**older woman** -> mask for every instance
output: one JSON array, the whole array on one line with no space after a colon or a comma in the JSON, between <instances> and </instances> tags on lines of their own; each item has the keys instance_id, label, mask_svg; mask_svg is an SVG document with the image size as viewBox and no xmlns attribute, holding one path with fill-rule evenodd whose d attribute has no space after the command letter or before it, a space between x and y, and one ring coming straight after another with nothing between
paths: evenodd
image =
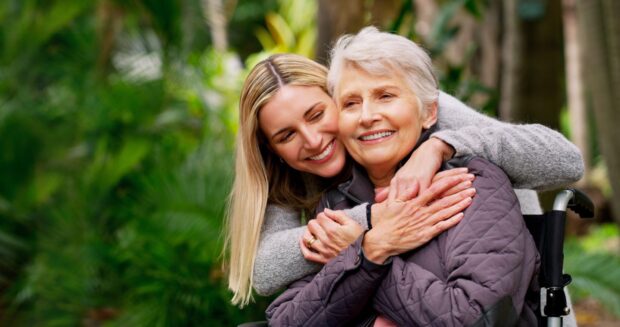
<instances>
[{"instance_id":1,"label":"older woman","mask_svg":"<svg viewBox=\"0 0 620 327\"><path fill-rule=\"evenodd\" d=\"M267 310L268 318L273 325L344 325L363 318L373 309L400 325L471 325L484 322L506 325L523 324L536 325L533 308L526 302L526 293L536 291L533 283L538 259L534 244L524 224L517 199L504 172L489 162L479 158L463 158L451 160L447 164L466 167L477 176L474 185L478 193L462 218L458 214L451 219L463 219L460 223L437 237L423 228L429 217L426 207L418 205L429 200L422 197L412 201L390 181L403 161L437 128L437 86L430 59L418 46L402 37L367 28L355 36L341 39L334 50L329 78L330 87L340 112L339 128L341 140L359 166L353 167L351 179L337 188L341 196L323 197L322 206L341 209L366 202L373 203L373 188L390 186L389 199L379 205L385 215L377 217L373 208L373 227L333 260L327 263L318 274L305 277L292 284ZM442 220L436 223L438 228L448 221Z\"/></svg>"}]
</instances>

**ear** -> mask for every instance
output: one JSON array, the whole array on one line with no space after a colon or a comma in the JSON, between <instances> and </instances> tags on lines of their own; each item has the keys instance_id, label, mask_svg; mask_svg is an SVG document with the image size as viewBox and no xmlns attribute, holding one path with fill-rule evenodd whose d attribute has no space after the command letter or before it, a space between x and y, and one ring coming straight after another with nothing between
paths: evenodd
<instances>
[{"instance_id":1,"label":"ear","mask_svg":"<svg viewBox=\"0 0 620 327\"><path fill-rule=\"evenodd\" d=\"M427 108L425 117L423 118L422 125L425 129L429 128L437 122L438 115L438 110L437 101L435 101Z\"/></svg>"}]
</instances>

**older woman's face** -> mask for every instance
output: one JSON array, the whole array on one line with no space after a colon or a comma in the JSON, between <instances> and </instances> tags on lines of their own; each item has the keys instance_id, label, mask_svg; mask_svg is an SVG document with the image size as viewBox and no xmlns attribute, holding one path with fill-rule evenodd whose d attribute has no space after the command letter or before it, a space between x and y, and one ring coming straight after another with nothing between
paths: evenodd
<instances>
[{"instance_id":1,"label":"older woman's face","mask_svg":"<svg viewBox=\"0 0 620 327\"><path fill-rule=\"evenodd\" d=\"M411 152L420 136L423 125L433 123L434 118L423 119L416 96L398 72L392 72L383 76L374 76L356 67L348 65L344 69L335 91L335 98L340 111L339 128L340 138L351 156L367 170L371 176L379 174L393 174L399 162Z\"/></svg>"},{"instance_id":2,"label":"older woman's face","mask_svg":"<svg viewBox=\"0 0 620 327\"><path fill-rule=\"evenodd\" d=\"M263 107L258 114L259 127L266 137L272 150L292 168L298 170L325 177L333 177L341 171L345 162L345 149L337 138L338 132L338 111L331 97L318 86L298 86L284 85Z\"/></svg>"}]
</instances>

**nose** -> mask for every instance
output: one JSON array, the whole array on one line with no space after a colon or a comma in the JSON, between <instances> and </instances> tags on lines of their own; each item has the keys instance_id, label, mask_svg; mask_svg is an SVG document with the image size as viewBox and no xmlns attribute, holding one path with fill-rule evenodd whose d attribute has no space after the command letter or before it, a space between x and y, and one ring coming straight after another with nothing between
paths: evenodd
<instances>
[{"instance_id":1,"label":"nose","mask_svg":"<svg viewBox=\"0 0 620 327\"><path fill-rule=\"evenodd\" d=\"M312 150L320 148L322 143L322 136L320 132L310 127L306 127L301 130L301 133L304 140L304 147L308 149L312 149Z\"/></svg>"},{"instance_id":2,"label":"nose","mask_svg":"<svg viewBox=\"0 0 620 327\"><path fill-rule=\"evenodd\" d=\"M374 109L371 103L367 101L363 101L359 121L360 125L366 128L370 127L379 119L379 115L375 113L373 109Z\"/></svg>"}]
</instances>

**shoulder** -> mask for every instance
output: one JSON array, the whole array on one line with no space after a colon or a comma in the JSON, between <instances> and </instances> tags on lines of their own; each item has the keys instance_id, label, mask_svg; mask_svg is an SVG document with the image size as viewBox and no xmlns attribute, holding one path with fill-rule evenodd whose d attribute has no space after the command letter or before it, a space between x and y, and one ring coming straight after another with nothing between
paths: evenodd
<instances>
[{"instance_id":1,"label":"shoulder","mask_svg":"<svg viewBox=\"0 0 620 327\"><path fill-rule=\"evenodd\" d=\"M484 238L485 242L475 246L485 248L493 244L500 245L506 241L515 237L523 232L524 226L519 204L517 197L507 176L498 166L480 157L472 157L460 160L461 167L467 167L476 177L473 183L476 193L470 206L465 210L463 219L459 224L449 231L451 241L459 243L464 239L466 244L473 240L479 240ZM478 242L472 242L471 246ZM464 247L463 251L467 252Z\"/></svg>"},{"instance_id":2,"label":"shoulder","mask_svg":"<svg viewBox=\"0 0 620 327\"><path fill-rule=\"evenodd\" d=\"M470 173L476 175L472 186L476 189L476 193L470 206L465 210L463 220L452 230L455 235L467 238L493 234L506 236L521 229L516 227L522 219L519 203L510 181L504 172L496 165L480 157L470 157L466 158L458 158L452 162L468 168ZM511 225L513 228L503 228Z\"/></svg>"},{"instance_id":3,"label":"shoulder","mask_svg":"<svg viewBox=\"0 0 620 327\"><path fill-rule=\"evenodd\" d=\"M261 228L261 235L262 237L280 230L298 227L301 226L301 216L299 212L293 209L273 204L269 204L266 209L263 224Z\"/></svg>"},{"instance_id":4,"label":"shoulder","mask_svg":"<svg viewBox=\"0 0 620 327\"><path fill-rule=\"evenodd\" d=\"M266 210L266 217L297 217L299 216L299 212L291 208L288 208L280 205L272 204L268 204Z\"/></svg>"}]
</instances>

